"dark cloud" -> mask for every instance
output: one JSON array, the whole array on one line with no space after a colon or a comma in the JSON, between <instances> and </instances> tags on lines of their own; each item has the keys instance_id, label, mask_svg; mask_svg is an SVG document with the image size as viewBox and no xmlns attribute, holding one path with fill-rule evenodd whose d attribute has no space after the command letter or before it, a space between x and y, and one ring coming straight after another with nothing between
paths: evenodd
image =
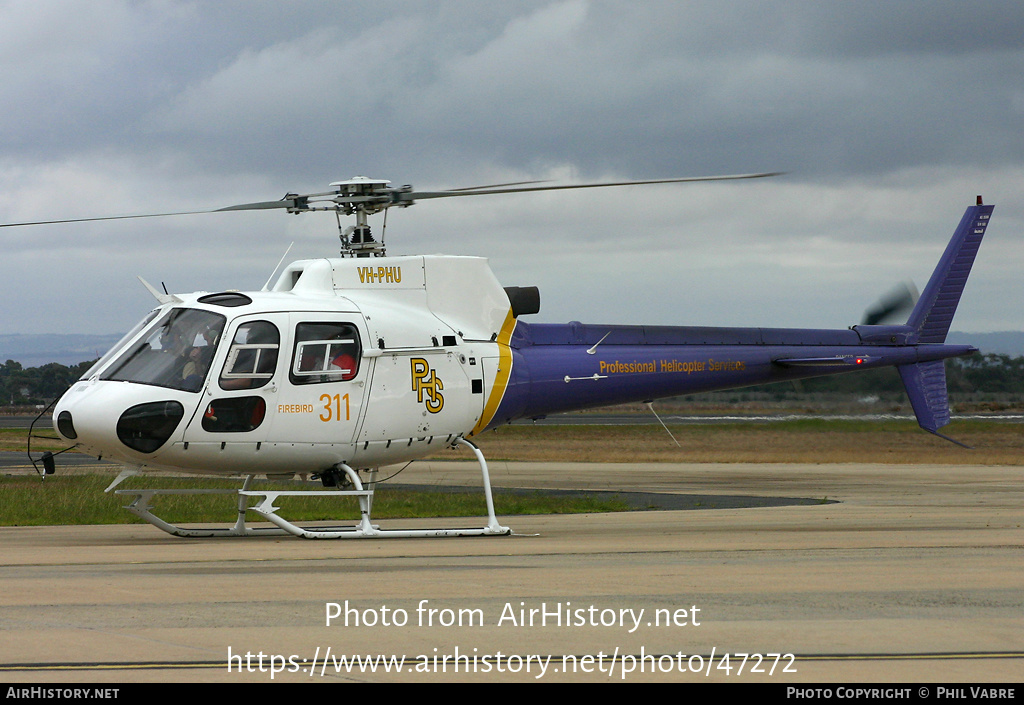
<instances>
[{"instance_id":1,"label":"dark cloud","mask_svg":"<svg viewBox=\"0 0 1024 705\"><path fill-rule=\"evenodd\" d=\"M857 267L857 296L866 300L906 274L924 277L964 206L981 189L999 202L995 221L1009 233L1024 220L1020 200L1024 162L1024 5L1007 2L590 2L578 0L497 3L395 0L386 3L42 1L0 5L0 103L0 221L212 207L321 189L329 182L361 173L430 188L541 178L584 180L783 170L790 173L770 186L688 187L537 197L500 197L482 204L420 204L388 222L408 249L489 254L502 275L536 279L547 287L545 313L554 319L637 316L636 305L607 286L610 262L649 274L634 286L650 322L824 325L853 323L867 302L850 302L833 285ZM274 215L0 232L10 268L8 297L36 285L29 273L39 268L55 281L42 302L53 319L16 309L5 313L4 330L123 330L137 314L132 281L105 310L128 311L111 318L75 302L116 296L103 282L111 269L171 280L173 289L260 286L290 239L301 256L333 252L333 224ZM1020 284L998 267L1024 255L996 241L990 268L1006 297L1021 294ZM978 327L1021 326L1024 321L992 299L970 314ZM567 261L584 263L575 283L560 275ZM658 288L675 279L689 306Z\"/></svg>"}]
</instances>

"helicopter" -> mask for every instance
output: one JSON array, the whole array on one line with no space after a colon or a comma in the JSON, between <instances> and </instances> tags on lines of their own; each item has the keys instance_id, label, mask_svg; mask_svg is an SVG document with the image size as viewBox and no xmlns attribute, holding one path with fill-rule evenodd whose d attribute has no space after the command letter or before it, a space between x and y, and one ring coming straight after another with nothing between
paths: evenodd
<instances>
[{"instance_id":1,"label":"helicopter","mask_svg":"<svg viewBox=\"0 0 1024 705\"><path fill-rule=\"evenodd\" d=\"M260 291L171 294L144 283L159 304L52 404L51 424L69 448L120 464L125 468L106 490L136 497L126 509L168 533L183 537L285 534L311 539L493 535L512 533L496 519L487 462L473 438L485 431L521 419L537 419L555 413L883 367L897 367L920 427L956 444L939 430L951 421L943 360L975 353L975 347L944 342L993 209L980 198L967 209L905 324L883 323L881 311L869 321L843 330L534 323L521 318L540 311L540 292L533 286L502 287L484 258L440 255L389 256L371 231L367 217L426 199L648 184L764 178L774 173L567 185L521 182L443 191L421 191L362 176L330 184L330 190L192 213L277 209L294 214L318 211L335 212L341 239L341 257L294 261ZM479 465L488 514L483 528L383 529L370 518L381 467L410 462L442 447L469 448ZM237 498L238 518L234 526L190 528L168 523L151 512L154 496L182 492L226 493ZM301 527L279 515L278 498L316 494L358 498L361 519L353 526ZM245 478L238 490L115 490L132 474L165 471ZM316 489L252 489L255 476L320 483ZM7 224L3 226L184 215L180 212ZM43 476L55 472L54 453L42 456ZM250 511L273 526L252 526L245 520ZM354 216L355 224L344 228L341 216Z\"/></svg>"}]
</instances>

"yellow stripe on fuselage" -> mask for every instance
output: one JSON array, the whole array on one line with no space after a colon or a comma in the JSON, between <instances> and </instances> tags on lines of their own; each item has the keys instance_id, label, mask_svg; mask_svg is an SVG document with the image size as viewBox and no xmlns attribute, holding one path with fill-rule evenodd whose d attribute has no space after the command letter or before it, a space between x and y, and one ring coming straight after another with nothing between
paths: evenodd
<instances>
[{"instance_id":1,"label":"yellow stripe on fuselage","mask_svg":"<svg viewBox=\"0 0 1024 705\"><path fill-rule=\"evenodd\" d=\"M482 414L479 421L469 435L473 436L486 428L496 413L506 391L511 374L513 358L511 349L509 345L516 323L515 317L510 309L496 340L499 353L499 364L497 373Z\"/></svg>"}]
</instances>

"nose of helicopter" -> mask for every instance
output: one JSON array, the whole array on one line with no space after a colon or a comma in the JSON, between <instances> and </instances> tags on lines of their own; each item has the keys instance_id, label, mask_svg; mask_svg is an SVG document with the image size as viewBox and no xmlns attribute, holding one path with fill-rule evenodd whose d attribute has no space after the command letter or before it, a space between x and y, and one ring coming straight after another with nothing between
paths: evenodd
<instances>
[{"instance_id":1,"label":"nose of helicopter","mask_svg":"<svg viewBox=\"0 0 1024 705\"><path fill-rule=\"evenodd\" d=\"M54 429L67 441L76 443L81 449L91 454L117 459L136 460L139 454L152 454L161 448L174 434L185 415L185 407L181 401L171 398L159 398L165 390L122 383L101 383L96 384L82 383L71 388L57 404L53 416Z\"/></svg>"}]
</instances>

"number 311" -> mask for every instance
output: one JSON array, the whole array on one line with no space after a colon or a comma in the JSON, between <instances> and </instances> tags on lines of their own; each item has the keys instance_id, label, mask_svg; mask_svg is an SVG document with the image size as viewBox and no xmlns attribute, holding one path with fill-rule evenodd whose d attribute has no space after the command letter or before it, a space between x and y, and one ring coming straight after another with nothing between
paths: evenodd
<instances>
[{"instance_id":1,"label":"number 311","mask_svg":"<svg viewBox=\"0 0 1024 705\"><path fill-rule=\"evenodd\" d=\"M333 420L339 421L343 420L346 421L350 420L350 407L349 394L340 395L338 394L332 395L324 394L320 396L320 402L324 404L324 411L318 416L322 422L329 422ZM344 402L344 418L342 418L342 402Z\"/></svg>"}]
</instances>

